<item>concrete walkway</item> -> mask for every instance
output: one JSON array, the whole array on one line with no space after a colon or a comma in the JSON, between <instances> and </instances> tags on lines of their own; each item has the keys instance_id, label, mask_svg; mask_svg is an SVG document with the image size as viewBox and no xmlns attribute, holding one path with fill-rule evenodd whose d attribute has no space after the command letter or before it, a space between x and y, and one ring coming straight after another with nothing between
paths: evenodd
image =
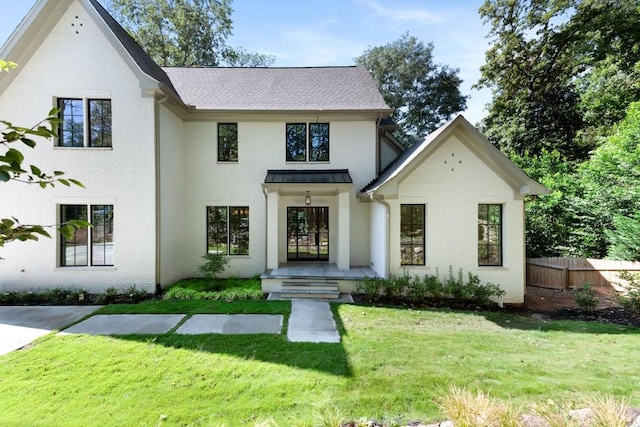
<instances>
[{"instance_id":1,"label":"concrete walkway","mask_svg":"<svg viewBox=\"0 0 640 427\"><path fill-rule=\"evenodd\" d=\"M62 330L61 334L118 335L143 334L162 334L170 332L187 335L202 334L282 334L283 315L247 314L226 315L220 314L204 314L194 315L188 318L183 314L144 314L94 315L66 329L63 328L98 310L102 306L0 306L0 355L22 348L38 338L56 330ZM293 299L292 310L288 323L287 339L292 342L339 343L340 338L328 301Z\"/></svg>"},{"instance_id":2,"label":"concrete walkway","mask_svg":"<svg viewBox=\"0 0 640 427\"><path fill-rule=\"evenodd\" d=\"M340 343L340 337L328 302L315 300L294 299L292 302L292 308L291 315L289 319L287 336L289 341L294 342L335 343Z\"/></svg>"}]
</instances>

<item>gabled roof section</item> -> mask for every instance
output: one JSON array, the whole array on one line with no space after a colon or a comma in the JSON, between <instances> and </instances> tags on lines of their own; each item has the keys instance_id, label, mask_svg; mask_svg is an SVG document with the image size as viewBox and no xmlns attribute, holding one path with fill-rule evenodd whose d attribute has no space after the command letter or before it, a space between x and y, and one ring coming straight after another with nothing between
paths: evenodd
<instances>
[{"instance_id":1,"label":"gabled roof section","mask_svg":"<svg viewBox=\"0 0 640 427\"><path fill-rule=\"evenodd\" d=\"M467 135L466 142L479 158L513 187L516 194L521 196L528 195L544 194L548 193L548 189L530 178L503 153L492 144L472 125L460 114L454 119L448 122L427 136L423 142L416 144L402 153L380 173L378 177L371 182L359 192L373 194L386 184L400 180L411 171L413 165L427 157L437 149L455 130L459 129Z\"/></svg>"},{"instance_id":2,"label":"gabled roof section","mask_svg":"<svg viewBox=\"0 0 640 427\"><path fill-rule=\"evenodd\" d=\"M162 69L113 17L107 11L97 0L87 0L95 9L119 41L143 72L157 81L173 94L179 98L179 95L168 76Z\"/></svg>"},{"instance_id":3,"label":"gabled roof section","mask_svg":"<svg viewBox=\"0 0 640 427\"><path fill-rule=\"evenodd\" d=\"M314 67L284 68L280 67L260 68L193 68L163 67L186 104L191 105L200 110L235 111L338 111L377 112L387 116L392 110L384 100L370 74L363 68L355 66L346 67Z\"/></svg>"},{"instance_id":4,"label":"gabled roof section","mask_svg":"<svg viewBox=\"0 0 640 427\"><path fill-rule=\"evenodd\" d=\"M173 86L172 82L164 72L135 41L114 19L97 0L76 0L83 6L96 21L107 37L136 74L141 80L141 86L155 86L161 88L179 100L179 95ZM24 65L49 34L74 0L38 0L32 8L0 49L0 57L16 62L20 65ZM0 93L2 93L19 72L19 68L16 72L7 73L0 81Z\"/></svg>"}]
</instances>

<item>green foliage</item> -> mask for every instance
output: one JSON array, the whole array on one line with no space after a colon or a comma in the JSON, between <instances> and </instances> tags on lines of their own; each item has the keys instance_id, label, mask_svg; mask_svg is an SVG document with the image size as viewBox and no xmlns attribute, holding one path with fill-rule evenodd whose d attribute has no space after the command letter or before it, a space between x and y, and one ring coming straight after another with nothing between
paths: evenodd
<instances>
[{"instance_id":1,"label":"green foliage","mask_svg":"<svg viewBox=\"0 0 640 427\"><path fill-rule=\"evenodd\" d=\"M31 291L8 291L0 293L0 305L85 305L100 304L98 305L121 303L136 303L150 298L149 294L133 285L126 289L117 289L112 287L107 289L102 293L94 293L81 289L71 289L57 288L37 292Z\"/></svg>"},{"instance_id":2,"label":"green foliage","mask_svg":"<svg viewBox=\"0 0 640 427\"><path fill-rule=\"evenodd\" d=\"M481 306L488 307L495 305L495 300L501 298L505 293L499 286L491 283L482 284L478 276L468 272L466 282L461 268L455 276L451 265L448 276L443 280L439 279L437 271L435 275L416 276L412 279L406 270L401 277L392 275L387 279L377 277L364 279L357 285L357 291L369 302L408 303L419 305L431 302L439 302L451 301L477 304Z\"/></svg>"},{"instance_id":3,"label":"green foliage","mask_svg":"<svg viewBox=\"0 0 640 427\"><path fill-rule=\"evenodd\" d=\"M231 13L232 15L231 0L111 0L110 11L159 66L269 66L275 61L274 56L248 52L241 48L235 49L227 46L226 41L231 34L232 26Z\"/></svg>"},{"instance_id":4,"label":"green foliage","mask_svg":"<svg viewBox=\"0 0 640 427\"><path fill-rule=\"evenodd\" d=\"M579 289L573 291L573 296L576 302L582 310L588 313L592 313L596 309L598 302L597 296L590 283L586 283Z\"/></svg>"},{"instance_id":5,"label":"green foliage","mask_svg":"<svg viewBox=\"0 0 640 427\"><path fill-rule=\"evenodd\" d=\"M629 253L612 252L614 240L620 244L628 242L627 249L633 246L633 240L637 235L633 230L617 231L615 217L626 217L630 220L618 220L619 227L627 227L640 209L640 143L640 101L630 105L625 119L617 125L601 146L594 150L588 160L582 163L568 160L557 151L549 152L544 150L536 155L511 156L528 174L551 190L551 194L539 196L526 204L526 233L527 253L528 257L549 256L569 256L602 258L609 254L618 258L626 258Z\"/></svg>"},{"instance_id":6,"label":"green foliage","mask_svg":"<svg viewBox=\"0 0 640 427\"><path fill-rule=\"evenodd\" d=\"M465 109L467 97L460 93L461 80L458 75L459 70L449 68L445 65L433 64L433 51L434 47L432 43L425 44L407 33L400 38L384 46L370 47L360 56L354 59L357 64L369 70L387 103L394 111L392 118L401 127L395 134L406 146L410 146L438 127L455 113Z\"/></svg>"},{"instance_id":7,"label":"green foliage","mask_svg":"<svg viewBox=\"0 0 640 427\"><path fill-rule=\"evenodd\" d=\"M619 277L627 282L626 288L626 292L619 297L620 302L622 306L630 315L635 316L640 315L640 273L635 273L624 271L619 274Z\"/></svg>"},{"instance_id":8,"label":"green foliage","mask_svg":"<svg viewBox=\"0 0 640 427\"><path fill-rule=\"evenodd\" d=\"M212 253L208 253L201 257L205 261L198 267L198 271L204 278L215 278L217 274L221 273L225 270L229 263L229 259L221 254Z\"/></svg>"},{"instance_id":9,"label":"green foliage","mask_svg":"<svg viewBox=\"0 0 640 427\"><path fill-rule=\"evenodd\" d=\"M163 296L164 300L205 300L228 301L257 300L265 299L259 278L244 279L230 278L228 279L185 279L171 286Z\"/></svg>"},{"instance_id":10,"label":"green foliage","mask_svg":"<svg viewBox=\"0 0 640 427\"><path fill-rule=\"evenodd\" d=\"M608 256L613 259L633 261L640 261L640 212L637 212L633 217L628 217L617 215L613 217L613 222L614 230L604 230L609 243L608 252Z\"/></svg>"},{"instance_id":11,"label":"green foliage","mask_svg":"<svg viewBox=\"0 0 640 427\"><path fill-rule=\"evenodd\" d=\"M489 33L491 48L487 51L485 64L481 68L482 77L476 86L493 89L493 96L484 125L484 133L501 148L508 152L537 154L543 150L558 150L566 158L583 160L587 158L589 151L599 143L597 138L608 134L608 127L620 119L630 102L638 99L640 88L638 81L638 63L640 59L640 34L637 23L640 18L640 11L635 0L610 1L486 0L479 12L485 22L491 26Z\"/></svg>"},{"instance_id":12,"label":"green foliage","mask_svg":"<svg viewBox=\"0 0 640 427\"><path fill-rule=\"evenodd\" d=\"M17 66L17 64L13 62L0 59L0 72L7 71L8 71L12 68L16 68Z\"/></svg>"}]
</instances>

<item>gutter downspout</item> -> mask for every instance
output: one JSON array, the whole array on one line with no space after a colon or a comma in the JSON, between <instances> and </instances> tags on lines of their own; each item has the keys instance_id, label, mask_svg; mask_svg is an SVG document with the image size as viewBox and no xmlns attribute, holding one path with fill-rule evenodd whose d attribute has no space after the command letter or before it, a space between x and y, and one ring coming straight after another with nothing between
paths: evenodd
<instances>
[{"instance_id":1,"label":"gutter downspout","mask_svg":"<svg viewBox=\"0 0 640 427\"><path fill-rule=\"evenodd\" d=\"M162 292L161 278L161 265L162 257L161 244L162 240L161 233L161 197L160 146L160 118L159 109L161 105L168 101L169 97L165 94L155 99L154 108L154 146L155 176L155 217L156 249L155 289L157 295Z\"/></svg>"},{"instance_id":2,"label":"gutter downspout","mask_svg":"<svg viewBox=\"0 0 640 427\"><path fill-rule=\"evenodd\" d=\"M268 225L269 217L268 213L269 209L268 192L264 185L262 187L262 191L265 197L265 239L264 260L263 271L267 271L268 253Z\"/></svg>"},{"instance_id":3,"label":"gutter downspout","mask_svg":"<svg viewBox=\"0 0 640 427\"><path fill-rule=\"evenodd\" d=\"M373 192L366 193L370 201L382 205L385 209L386 215L385 230L384 230L386 242L384 250L385 250L385 258L386 262L384 274L384 278L388 278L390 273L390 205L381 199L374 196Z\"/></svg>"}]
</instances>

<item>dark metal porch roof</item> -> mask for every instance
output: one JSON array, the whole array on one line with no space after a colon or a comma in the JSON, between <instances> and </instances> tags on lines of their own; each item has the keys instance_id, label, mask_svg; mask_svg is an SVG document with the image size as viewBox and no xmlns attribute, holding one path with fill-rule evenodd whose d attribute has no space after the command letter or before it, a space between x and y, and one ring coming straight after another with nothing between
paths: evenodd
<instances>
[{"instance_id":1,"label":"dark metal porch roof","mask_svg":"<svg viewBox=\"0 0 640 427\"><path fill-rule=\"evenodd\" d=\"M351 184L353 181L349 173L348 169L336 169L334 170L268 170L264 183L269 184L330 184L334 183L343 184Z\"/></svg>"}]
</instances>

